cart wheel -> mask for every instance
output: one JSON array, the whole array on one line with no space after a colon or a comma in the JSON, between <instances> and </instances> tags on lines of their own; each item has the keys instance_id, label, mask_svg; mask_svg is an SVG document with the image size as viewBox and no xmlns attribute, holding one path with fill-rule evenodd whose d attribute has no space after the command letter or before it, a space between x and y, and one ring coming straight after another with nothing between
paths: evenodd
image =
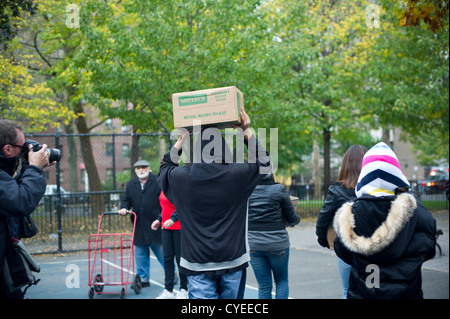
<instances>
[{"instance_id":1,"label":"cart wheel","mask_svg":"<svg viewBox=\"0 0 450 319\"><path fill-rule=\"evenodd\" d=\"M125 288L123 288L121 289L120 298L123 299L125 298Z\"/></svg>"},{"instance_id":2,"label":"cart wheel","mask_svg":"<svg viewBox=\"0 0 450 319\"><path fill-rule=\"evenodd\" d=\"M104 286L102 285L96 285L92 288L94 288L95 292L102 292L104 288ZM101 274L97 274L95 278L95 282L98 283L104 282L103 281L103 279Z\"/></svg>"},{"instance_id":3,"label":"cart wheel","mask_svg":"<svg viewBox=\"0 0 450 319\"><path fill-rule=\"evenodd\" d=\"M134 279L134 281L133 288L136 294L140 294L141 292L142 285L140 276L137 273Z\"/></svg>"},{"instance_id":4,"label":"cart wheel","mask_svg":"<svg viewBox=\"0 0 450 319\"><path fill-rule=\"evenodd\" d=\"M95 295L94 291L94 287L91 287L89 290L89 294L88 292L89 299L93 299L94 295Z\"/></svg>"}]
</instances>

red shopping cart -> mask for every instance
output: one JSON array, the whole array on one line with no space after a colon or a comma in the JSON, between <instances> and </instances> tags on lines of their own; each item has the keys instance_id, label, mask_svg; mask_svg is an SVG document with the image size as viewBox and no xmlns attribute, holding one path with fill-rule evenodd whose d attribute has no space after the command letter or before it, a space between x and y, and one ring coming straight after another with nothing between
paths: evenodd
<instances>
[{"instance_id":1,"label":"red shopping cart","mask_svg":"<svg viewBox=\"0 0 450 319\"><path fill-rule=\"evenodd\" d=\"M139 275L135 274L134 253L133 243L136 223L136 215L133 211L127 214L133 214L134 216L132 233L102 233L102 223L104 215L113 215L122 216L115 212L104 212L100 217L98 227L97 234L91 234L88 239L89 269L89 298L92 299L97 294L120 294L121 299L125 297L128 285L131 285L136 294L140 294L142 286ZM122 286L121 290L108 291L107 286Z\"/></svg>"}]
</instances>

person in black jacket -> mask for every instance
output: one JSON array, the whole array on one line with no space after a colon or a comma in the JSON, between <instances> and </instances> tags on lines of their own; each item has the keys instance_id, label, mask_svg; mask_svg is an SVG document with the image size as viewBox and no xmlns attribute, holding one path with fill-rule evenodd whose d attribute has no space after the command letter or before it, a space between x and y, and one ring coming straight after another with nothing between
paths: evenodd
<instances>
[{"instance_id":1,"label":"person in black jacket","mask_svg":"<svg viewBox=\"0 0 450 319\"><path fill-rule=\"evenodd\" d=\"M227 155L229 150L219 130L215 128L206 128L197 139L201 155L201 162L180 166L178 164L183 144L190 138L187 130L182 131L171 151L164 156L159 175L158 180L165 195L175 206L182 228L180 270L188 276L189 299L231 299L242 298L245 285L245 270L250 259L247 247L247 205L249 197L261 179L273 169L267 153L249 129L250 119L242 107L241 112L241 125L237 128L244 137L245 143L257 146L257 150L249 151L247 163L231 163Z\"/></svg>"},{"instance_id":2,"label":"person in black jacket","mask_svg":"<svg viewBox=\"0 0 450 319\"><path fill-rule=\"evenodd\" d=\"M363 156L367 152L367 148L361 145L351 145L343 157L340 171L337 182L329 187L328 193L324 205L319 213L316 225L316 231L317 239L320 245L327 248L333 249L333 244L336 233L332 228L333 219L338 209L346 202L352 201L356 198L355 189L361 168ZM338 267L343 288L343 298L347 299L348 284L351 266L338 257Z\"/></svg>"},{"instance_id":3,"label":"person in black jacket","mask_svg":"<svg viewBox=\"0 0 450 319\"><path fill-rule=\"evenodd\" d=\"M248 239L250 250L251 264L255 274L258 284L258 289L259 299L272 299L272 272L276 286L276 299L288 299L289 295L288 274L289 252L290 243L286 225L295 226L300 222L300 218L295 211L288 193L285 187L274 180L273 174L268 174L257 186L253 192L249 200L248 229Z\"/></svg>"},{"instance_id":4,"label":"person in black jacket","mask_svg":"<svg viewBox=\"0 0 450 319\"><path fill-rule=\"evenodd\" d=\"M8 218L15 217L26 216L32 213L45 193L46 183L43 168L49 165L48 159L45 153L48 146L44 144L39 152L34 152L31 148L28 152L28 165L24 167L22 173L17 180L13 177L16 172L20 158L27 150L25 144L25 139L24 134L20 126L11 121L2 119L0 122L0 274L2 274L6 256L12 247L11 235L8 225ZM12 292L6 291L5 286L2 281L2 276L0 276L0 299L11 298L23 298L22 292L18 289Z\"/></svg>"},{"instance_id":5,"label":"person in black jacket","mask_svg":"<svg viewBox=\"0 0 450 319\"><path fill-rule=\"evenodd\" d=\"M151 226L154 220L157 219L161 212L161 208L159 198L161 192L155 175L151 173L150 165L149 161L141 160L134 164L136 176L138 177L128 182L125 193L122 199L119 214L124 215L131 209L136 215L136 224L134 238L134 243L136 267L136 271L142 282L142 287L148 287L150 284L150 248L164 269L164 262L161 233L161 229L152 230ZM130 215L133 223L134 215Z\"/></svg>"},{"instance_id":6,"label":"person in black jacket","mask_svg":"<svg viewBox=\"0 0 450 319\"><path fill-rule=\"evenodd\" d=\"M369 150L364 157L361 170L356 189L357 199L353 202L344 204L337 212L333 223L337 234L334 244L336 254L352 267L349 282L348 299L381 299L423 299L421 268L423 262L434 257L435 249L436 222L429 211L409 192L409 182L403 174L396 155L385 143L380 142Z\"/></svg>"}]
</instances>

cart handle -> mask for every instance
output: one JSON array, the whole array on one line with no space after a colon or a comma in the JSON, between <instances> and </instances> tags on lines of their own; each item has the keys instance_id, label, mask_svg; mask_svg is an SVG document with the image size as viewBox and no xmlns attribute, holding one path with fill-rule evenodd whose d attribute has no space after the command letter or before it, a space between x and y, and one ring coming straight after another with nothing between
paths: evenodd
<instances>
[{"instance_id":1,"label":"cart handle","mask_svg":"<svg viewBox=\"0 0 450 319\"><path fill-rule=\"evenodd\" d=\"M109 212L104 212L103 215L121 215L116 211L111 211ZM126 212L127 215L132 214L134 214L134 212L127 210L127 214Z\"/></svg>"}]
</instances>

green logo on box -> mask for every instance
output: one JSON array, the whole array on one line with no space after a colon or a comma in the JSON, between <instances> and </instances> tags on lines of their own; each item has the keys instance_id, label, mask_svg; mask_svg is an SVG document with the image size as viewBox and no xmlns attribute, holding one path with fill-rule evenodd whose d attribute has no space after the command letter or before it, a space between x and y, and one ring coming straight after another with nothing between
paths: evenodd
<instances>
[{"instance_id":1,"label":"green logo on box","mask_svg":"<svg viewBox=\"0 0 450 319\"><path fill-rule=\"evenodd\" d=\"M182 97L179 97L179 106L187 106L191 105L202 104L207 103L207 95L205 94L201 94L199 95L194 95Z\"/></svg>"}]
</instances>

